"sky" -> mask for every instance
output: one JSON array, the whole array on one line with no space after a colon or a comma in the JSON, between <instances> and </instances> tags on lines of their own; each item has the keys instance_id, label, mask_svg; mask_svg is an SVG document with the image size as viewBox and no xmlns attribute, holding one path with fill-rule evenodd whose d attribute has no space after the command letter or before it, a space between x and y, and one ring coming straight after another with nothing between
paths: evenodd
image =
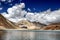
<instances>
[{"instance_id":1,"label":"sky","mask_svg":"<svg viewBox=\"0 0 60 40\"><path fill-rule=\"evenodd\" d=\"M47 10L47 9L51 8L52 12L54 10L56 10L60 8L60 1L58 0L0 0L0 13L5 12L7 12L7 9L17 4L24 3L25 3L25 8L24 9L28 11L34 12L38 12Z\"/></svg>"},{"instance_id":2,"label":"sky","mask_svg":"<svg viewBox=\"0 0 60 40\"><path fill-rule=\"evenodd\" d=\"M55 23L60 22L60 1L58 0L0 0L0 12L4 17L12 22L17 23L22 20L27 20L31 22L37 22L48 25L52 23Z\"/></svg>"}]
</instances>

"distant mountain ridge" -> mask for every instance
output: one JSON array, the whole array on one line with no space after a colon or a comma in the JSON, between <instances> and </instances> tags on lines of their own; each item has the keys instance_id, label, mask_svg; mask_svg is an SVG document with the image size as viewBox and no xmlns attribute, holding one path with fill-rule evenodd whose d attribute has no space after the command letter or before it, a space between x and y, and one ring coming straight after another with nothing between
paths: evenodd
<instances>
[{"instance_id":1,"label":"distant mountain ridge","mask_svg":"<svg viewBox=\"0 0 60 40\"><path fill-rule=\"evenodd\" d=\"M0 29L20 29L25 30L23 29L34 30L60 30L60 23L53 23L49 25L42 24L38 22L31 22L27 20L21 20L17 23L14 23L10 21L0 14Z\"/></svg>"}]
</instances>

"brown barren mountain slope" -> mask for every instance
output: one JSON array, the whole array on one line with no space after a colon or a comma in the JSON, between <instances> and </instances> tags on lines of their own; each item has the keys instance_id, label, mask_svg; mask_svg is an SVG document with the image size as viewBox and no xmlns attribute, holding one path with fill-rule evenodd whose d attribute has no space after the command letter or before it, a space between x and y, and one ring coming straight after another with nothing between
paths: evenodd
<instances>
[{"instance_id":1,"label":"brown barren mountain slope","mask_svg":"<svg viewBox=\"0 0 60 40\"><path fill-rule=\"evenodd\" d=\"M47 25L45 25L37 22L30 22L27 20L23 20L17 23L17 26L18 24L20 28L24 28L32 30L33 29L34 30L38 30L42 27Z\"/></svg>"},{"instance_id":2,"label":"brown barren mountain slope","mask_svg":"<svg viewBox=\"0 0 60 40\"><path fill-rule=\"evenodd\" d=\"M60 23L53 23L51 24L46 26L40 29L45 30L60 30Z\"/></svg>"},{"instance_id":3,"label":"brown barren mountain slope","mask_svg":"<svg viewBox=\"0 0 60 40\"><path fill-rule=\"evenodd\" d=\"M17 29L18 27L8 20L0 14L0 29Z\"/></svg>"},{"instance_id":4,"label":"brown barren mountain slope","mask_svg":"<svg viewBox=\"0 0 60 40\"><path fill-rule=\"evenodd\" d=\"M19 22L16 24L13 23L8 20L0 14L0 29L20 29L25 30L23 29L28 29L33 30L31 29L36 30L60 30L60 23L53 23L49 25L45 25L37 22L30 22L26 20L23 20Z\"/></svg>"}]
</instances>

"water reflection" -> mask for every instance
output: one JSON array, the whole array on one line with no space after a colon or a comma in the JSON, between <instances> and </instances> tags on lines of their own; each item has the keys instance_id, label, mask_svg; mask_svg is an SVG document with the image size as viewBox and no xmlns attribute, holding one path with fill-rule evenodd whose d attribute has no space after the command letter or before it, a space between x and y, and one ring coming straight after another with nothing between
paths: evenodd
<instances>
[{"instance_id":1,"label":"water reflection","mask_svg":"<svg viewBox=\"0 0 60 40\"><path fill-rule=\"evenodd\" d=\"M6 31L6 33L3 37L3 40L60 40L60 32L43 32L31 31L18 31L14 30L16 31Z\"/></svg>"}]
</instances>

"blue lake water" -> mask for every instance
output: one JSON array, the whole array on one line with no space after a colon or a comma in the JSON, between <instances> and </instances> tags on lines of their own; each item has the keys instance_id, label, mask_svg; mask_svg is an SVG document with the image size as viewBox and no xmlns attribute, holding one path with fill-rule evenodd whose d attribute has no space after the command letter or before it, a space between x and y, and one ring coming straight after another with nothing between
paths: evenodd
<instances>
[{"instance_id":1,"label":"blue lake water","mask_svg":"<svg viewBox=\"0 0 60 40\"><path fill-rule=\"evenodd\" d=\"M3 36L3 40L60 40L60 31L37 31L39 30L35 31L31 30L30 31L26 30L28 31L24 30L26 31L15 30L12 30L4 32L7 33Z\"/></svg>"}]
</instances>

